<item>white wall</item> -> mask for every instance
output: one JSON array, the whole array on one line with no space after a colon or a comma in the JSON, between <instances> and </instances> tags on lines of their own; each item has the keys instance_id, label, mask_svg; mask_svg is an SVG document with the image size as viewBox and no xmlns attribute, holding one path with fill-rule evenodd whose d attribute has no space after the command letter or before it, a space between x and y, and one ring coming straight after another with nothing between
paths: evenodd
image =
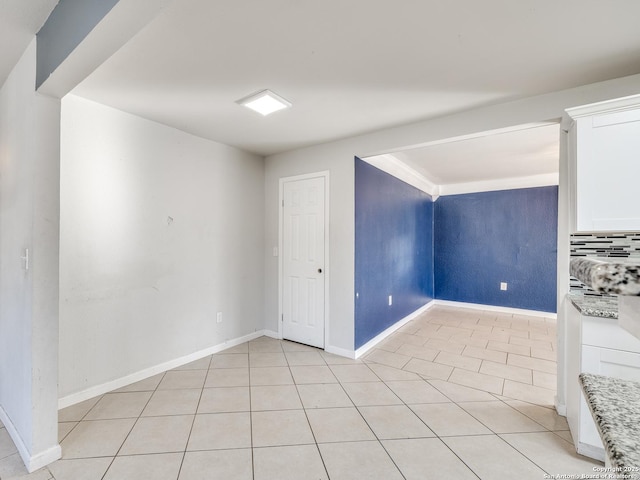
<instances>
[{"instance_id":1,"label":"white wall","mask_svg":"<svg viewBox=\"0 0 640 480\"><path fill-rule=\"evenodd\" d=\"M36 44L34 39L0 90L0 418L11 435L27 467L31 471L59 458L60 454L57 438L58 287L59 153L59 101L35 93ZM30 256L29 270L21 258L27 248Z\"/></svg>"},{"instance_id":2,"label":"white wall","mask_svg":"<svg viewBox=\"0 0 640 480\"><path fill-rule=\"evenodd\" d=\"M265 252L265 319L267 328L276 329L278 309L278 276L277 259L271 256L272 247L278 245L278 181L280 177L325 170L331 171L331 194L330 213L331 217L330 256L330 307L329 312L330 346L353 351L354 311L354 291L353 287L354 265L354 155L365 156L387 153L421 145L438 140L530 123L559 120L565 108L633 94L640 92L640 75L628 77L473 110L400 127L382 130L378 132L271 156L266 159L265 192L266 247Z\"/></svg>"},{"instance_id":3,"label":"white wall","mask_svg":"<svg viewBox=\"0 0 640 480\"><path fill-rule=\"evenodd\" d=\"M353 157L351 153L351 162L344 161L349 155L349 150L325 149L321 145L306 155L284 155L267 161L265 175L265 205L263 210L266 224L265 261L265 309L263 315L266 330L278 331L278 258L273 257L273 248L278 246L279 201L279 178L328 170L330 174L329 239L329 258L325 265L325 272L329 279L329 343L324 348L338 354L348 354L353 351L354 340L353 305L351 294L354 290L354 199L353 190L355 177ZM342 243L343 239L347 239L347 243Z\"/></svg>"},{"instance_id":4,"label":"white wall","mask_svg":"<svg viewBox=\"0 0 640 480\"><path fill-rule=\"evenodd\" d=\"M67 95L62 102L60 294L60 397L94 389L113 381L263 329L264 162L263 158L76 97ZM223 313L223 323L216 323L216 312Z\"/></svg>"}]
</instances>

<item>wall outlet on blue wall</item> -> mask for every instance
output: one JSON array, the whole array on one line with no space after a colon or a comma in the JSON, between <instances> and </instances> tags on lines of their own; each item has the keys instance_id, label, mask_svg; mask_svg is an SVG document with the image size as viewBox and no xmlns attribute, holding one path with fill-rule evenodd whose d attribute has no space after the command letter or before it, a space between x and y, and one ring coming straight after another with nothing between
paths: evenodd
<instances>
[{"instance_id":1,"label":"wall outlet on blue wall","mask_svg":"<svg viewBox=\"0 0 640 480\"><path fill-rule=\"evenodd\" d=\"M556 312L557 235L558 217L558 186L541 187L440 196L434 204L434 237L435 299L550 312ZM516 286L514 290L508 290L508 283Z\"/></svg>"},{"instance_id":2,"label":"wall outlet on blue wall","mask_svg":"<svg viewBox=\"0 0 640 480\"><path fill-rule=\"evenodd\" d=\"M354 348L359 348L385 330L433 299L433 278L434 272L433 249L433 215L434 203L429 195L357 158L355 164L355 242L354 289L356 293L355 312L355 329Z\"/></svg>"}]
</instances>

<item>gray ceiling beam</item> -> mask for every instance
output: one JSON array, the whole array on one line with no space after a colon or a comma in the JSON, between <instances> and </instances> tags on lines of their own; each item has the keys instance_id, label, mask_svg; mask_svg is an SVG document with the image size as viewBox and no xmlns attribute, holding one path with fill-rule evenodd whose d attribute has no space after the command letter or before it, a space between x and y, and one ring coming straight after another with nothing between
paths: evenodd
<instances>
[{"instance_id":1,"label":"gray ceiling beam","mask_svg":"<svg viewBox=\"0 0 640 480\"><path fill-rule=\"evenodd\" d=\"M68 93L124 45L163 10L172 0L61 0L37 35L37 90L46 95L61 98Z\"/></svg>"}]
</instances>

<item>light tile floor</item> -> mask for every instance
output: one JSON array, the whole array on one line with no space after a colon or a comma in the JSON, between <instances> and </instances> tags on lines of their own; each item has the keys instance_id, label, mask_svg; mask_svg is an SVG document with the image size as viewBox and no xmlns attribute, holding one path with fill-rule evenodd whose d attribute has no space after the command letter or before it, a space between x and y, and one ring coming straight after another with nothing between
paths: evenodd
<instances>
[{"instance_id":1,"label":"light tile floor","mask_svg":"<svg viewBox=\"0 0 640 480\"><path fill-rule=\"evenodd\" d=\"M21 478L33 480L121 480L153 478L157 480L264 479L474 479L539 479L558 474L593 474L593 467L602 465L575 453L565 419L552 410L556 369L555 320L437 306L410 322L359 360L350 360L294 343L264 337L59 411L59 432L64 458L28 476L5 429L0 427L0 479Z\"/></svg>"}]
</instances>

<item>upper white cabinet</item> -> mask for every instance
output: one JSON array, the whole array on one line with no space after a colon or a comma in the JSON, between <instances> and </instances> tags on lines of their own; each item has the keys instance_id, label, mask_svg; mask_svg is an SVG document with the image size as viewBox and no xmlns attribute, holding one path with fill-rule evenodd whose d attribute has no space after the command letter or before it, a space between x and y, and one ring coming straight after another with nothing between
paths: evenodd
<instances>
[{"instance_id":1,"label":"upper white cabinet","mask_svg":"<svg viewBox=\"0 0 640 480\"><path fill-rule=\"evenodd\" d=\"M569 137L568 151L569 157L570 197L573 232L640 231L640 203L638 199L638 189L640 176L640 94L619 99L568 109Z\"/></svg>"}]
</instances>

